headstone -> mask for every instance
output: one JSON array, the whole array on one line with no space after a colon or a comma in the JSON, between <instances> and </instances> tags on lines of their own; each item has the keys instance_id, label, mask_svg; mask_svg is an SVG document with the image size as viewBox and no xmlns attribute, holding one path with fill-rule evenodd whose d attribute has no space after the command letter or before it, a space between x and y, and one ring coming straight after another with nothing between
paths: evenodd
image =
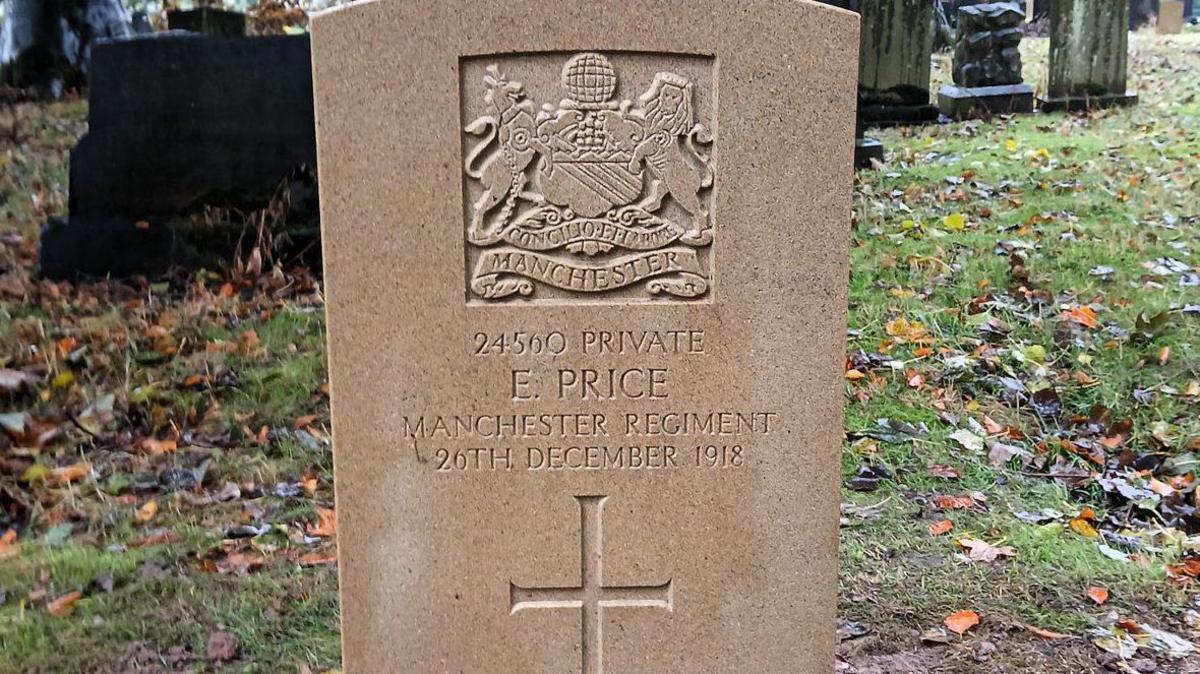
<instances>
[{"instance_id":1,"label":"headstone","mask_svg":"<svg viewBox=\"0 0 1200 674\"><path fill-rule=\"evenodd\" d=\"M245 13L206 7L189 10L179 10L167 12L168 28L172 30L181 30L198 33L214 37L244 37L248 29Z\"/></svg>"},{"instance_id":2,"label":"headstone","mask_svg":"<svg viewBox=\"0 0 1200 674\"><path fill-rule=\"evenodd\" d=\"M438 3L364 2L316 16L312 24L330 347L345 671L492 674L496 672L806 674L833 673L838 492L850 199L857 17L806 0L666 0L617 6L590 0L448 1Z\"/></svg>"},{"instance_id":3,"label":"headstone","mask_svg":"<svg viewBox=\"0 0 1200 674\"><path fill-rule=\"evenodd\" d=\"M860 106L856 113L854 157L854 164L857 169L869 169L875 166L875 162L884 162L884 145L878 139L866 136ZM825 4L855 12L859 12L859 0L816 0ZM860 104L861 100L861 87L860 89Z\"/></svg>"},{"instance_id":4,"label":"headstone","mask_svg":"<svg viewBox=\"0 0 1200 674\"><path fill-rule=\"evenodd\" d=\"M861 114L866 125L882 125L932 122L938 118L938 108L930 102L932 55L934 32L934 3L929 0L859 0L862 29L860 59Z\"/></svg>"},{"instance_id":5,"label":"headstone","mask_svg":"<svg viewBox=\"0 0 1200 674\"><path fill-rule=\"evenodd\" d=\"M1048 92L1039 101L1042 111L1073 110L1137 104L1137 95L1127 90L1128 16L1129 6L1125 1L1102 0L1059 0L1052 5L1049 80Z\"/></svg>"},{"instance_id":6,"label":"headstone","mask_svg":"<svg viewBox=\"0 0 1200 674\"><path fill-rule=\"evenodd\" d=\"M1033 88L1023 82L1020 48L1025 12L1021 5L1015 2L995 2L961 7L958 14L958 33L953 65L953 85L943 86L939 92L939 106L943 114L955 119L963 119L984 115L1033 112Z\"/></svg>"},{"instance_id":7,"label":"headstone","mask_svg":"<svg viewBox=\"0 0 1200 674\"><path fill-rule=\"evenodd\" d=\"M1161 35L1176 35L1182 33L1185 17L1185 5L1183 0L1160 0L1156 32Z\"/></svg>"},{"instance_id":8,"label":"headstone","mask_svg":"<svg viewBox=\"0 0 1200 674\"><path fill-rule=\"evenodd\" d=\"M69 220L53 220L42 233L41 272L46 276L157 274L172 264L195 265L199 251L187 250L189 239L169 229L171 217L211 205L250 210L264 206L289 176L302 166L316 166L309 37L215 38L176 32L103 43L95 50L89 98L89 131L71 153ZM211 249L229 256L234 248L218 237Z\"/></svg>"}]
</instances>

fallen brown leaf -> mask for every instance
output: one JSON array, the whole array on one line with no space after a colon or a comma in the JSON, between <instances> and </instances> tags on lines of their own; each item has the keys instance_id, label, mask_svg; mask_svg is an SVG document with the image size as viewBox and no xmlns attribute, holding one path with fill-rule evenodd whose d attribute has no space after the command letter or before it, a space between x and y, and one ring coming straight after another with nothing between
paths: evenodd
<instances>
[{"instance_id":1,"label":"fallen brown leaf","mask_svg":"<svg viewBox=\"0 0 1200 674\"><path fill-rule=\"evenodd\" d=\"M969 610L964 610L953 613L944 620L945 626L951 631L961 636L971 629L979 625L981 621L980 617L975 611Z\"/></svg>"},{"instance_id":2,"label":"fallen brown leaf","mask_svg":"<svg viewBox=\"0 0 1200 674\"><path fill-rule=\"evenodd\" d=\"M316 524L309 523L305 526L306 531L310 536L321 537L328 537L333 536L336 532L336 515L335 510L317 507L315 509L319 519Z\"/></svg>"},{"instance_id":3,"label":"fallen brown leaf","mask_svg":"<svg viewBox=\"0 0 1200 674\"><path fill-rule=\"evenodd\" d=\"M145 524L153 520L157 514L159 507L156 500L151 499L138 509L135 515L135 521L140 524Z\"/></svg>"},{"instance_id":4,"label":"fallen brown leaf","mask_svg":"<svg viewBox=\"0 0 1200 674\"><path fill-rule=\"evenodd\" d=\"M47 604L46 609L49 615L56 617L64 617L71 614L77 601L83 597L82 591L73 591L58 598Z\"/></svg>"}]
</instances>

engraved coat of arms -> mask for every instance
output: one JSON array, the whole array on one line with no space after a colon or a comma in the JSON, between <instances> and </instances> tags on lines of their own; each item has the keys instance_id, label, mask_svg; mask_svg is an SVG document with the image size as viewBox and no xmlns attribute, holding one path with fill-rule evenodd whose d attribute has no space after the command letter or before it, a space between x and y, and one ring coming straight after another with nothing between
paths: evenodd
<instances>
[{"instance_id":1,"label":"engraved coat of arms","mask_svg":"<svg viewBox=\"0 0 1200 674\"><path fill-rule=\"evenodd\" d=\"M548 286L568 294L600 294L639 285L649 294L682 299L700 298L708 292L711 276L707 252L713 241L711 198L714 179L709 128L696 118L694 82L673 72L658 72L636 101L616 99L619 78L611 62L604 55L588 52L571 56L562 69L561 84L565 97L557 104L535 105L520 82L514 81L493 64L484 76L486 113L464 126L471 137L463 164L468 188L466 244L479 249L468 280L471 294L486 301L533 295L539 286Z\"/></svg>"}]
</instances>

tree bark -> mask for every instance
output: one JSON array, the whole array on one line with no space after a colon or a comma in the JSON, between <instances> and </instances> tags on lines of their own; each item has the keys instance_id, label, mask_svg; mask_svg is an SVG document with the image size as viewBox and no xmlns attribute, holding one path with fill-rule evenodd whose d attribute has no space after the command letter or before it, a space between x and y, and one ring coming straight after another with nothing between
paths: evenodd
<instances>
[{"instance_id":1,"label":"tree bark","mask_svg":"<svg viewBox=\"0 0 1200 674\"><path fill-rule=\"evenodd\" d=\"M131 34L130 18L120 0L4 0L6 17L0 32L0 83L22 88L34 88L56 95L66 86L80 86L85 84L92 46L98 39L127 37Z\"/></svg>"}]
</instances>

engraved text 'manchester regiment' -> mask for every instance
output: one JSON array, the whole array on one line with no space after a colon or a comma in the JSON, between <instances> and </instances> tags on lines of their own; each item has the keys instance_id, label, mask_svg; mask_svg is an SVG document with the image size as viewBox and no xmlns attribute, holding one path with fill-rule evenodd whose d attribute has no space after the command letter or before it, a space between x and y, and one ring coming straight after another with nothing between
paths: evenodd
<instances>
[{"instance_id":1,"label":"engraved text 'manchester regiment'","mask_svg":"<svg viewBox=\"0 0 1200 674\"><path fill-rule=\"evenodd\" d=\"M659 72L637 101L614 100L618 85L616 70L604 55L583 52L572 57L563 68L561 83L567 97L556 105L546 104L538 111L520 82L509 80L495 64L487 68L485 101L491 112L465 125L466 133L481 137L466 154L465 170L472 197L467 216L467 243L481 249L469 280L472 294L487 300L532 295L539 284L571 293L602 293L641 283L648 293L691 299L707 293L711 276L707 251L713 240L711 197L714 179L710 148L713 135L695 118L694 85L689 79L671 72Z\"/></svg>"},{"instance_id":2,"label":"engraved text 'manchester regiment'","mask_svg":"<svg viewBox=\"0 0 1200 674\"><path fill-rule=\"evenodd\" d=\"M603 582L603 509L607 496L577 496L581 513L581 581L578 587L544 588L525 588L511 583L511 614L530 609L578 609L581 613L581 638L582 674L603 674L603 630L604 608L656 608L673 612L674 581L648 586L606 586Z\"/></svg>"}]
</instances>

